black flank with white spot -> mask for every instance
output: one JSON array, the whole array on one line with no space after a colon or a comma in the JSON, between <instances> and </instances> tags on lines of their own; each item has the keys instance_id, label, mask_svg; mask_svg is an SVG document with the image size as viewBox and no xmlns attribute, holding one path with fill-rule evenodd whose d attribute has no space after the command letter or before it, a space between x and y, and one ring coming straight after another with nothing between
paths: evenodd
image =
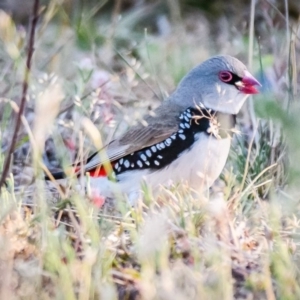
<instances>
[{"instance_id":1,"label":"black flank with white spot","mask_svg":"<svg viewBox=\"0 0 300 300\"><path fill-rule=\"evenodd\" d=\"M214 111L208 111L203 108L201 112L197 109L189 108L179 116L179 122L178 131L176 132L168 138L161 142L130 154L120 159L115 163L113 168L116 175L118 175L129 170L138 170L149 169L158 170L167 166L179 157L183 151L190 149L194 143L196 138L196 134L203 132L209 135L208 130L210 126L210 116L214 115ZM198 119L192 118L196 116L202 117Z\"/></svg>"}]
</instances>

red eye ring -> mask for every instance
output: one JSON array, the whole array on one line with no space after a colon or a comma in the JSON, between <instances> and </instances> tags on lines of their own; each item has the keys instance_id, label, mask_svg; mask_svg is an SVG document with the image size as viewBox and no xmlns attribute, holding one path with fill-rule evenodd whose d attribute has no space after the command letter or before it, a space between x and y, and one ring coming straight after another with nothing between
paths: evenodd
<instances>
[{"instance_id":1,"label":"red eye ring","mask_svg":"<svg viewBox=\"0 0 300 300\"><path fill-rule=\"evenodd\" d=\"M233 77L231 73L232 72L226 71L220 71L219 74L219 79L223 82L227 83L231 81Z\"/></svg>"}]
</instances>

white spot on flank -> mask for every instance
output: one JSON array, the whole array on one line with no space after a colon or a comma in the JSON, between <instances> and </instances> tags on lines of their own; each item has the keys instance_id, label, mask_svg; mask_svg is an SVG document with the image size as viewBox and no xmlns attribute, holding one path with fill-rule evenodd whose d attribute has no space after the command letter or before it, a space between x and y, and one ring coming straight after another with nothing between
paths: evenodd
<instances>
[{"instance_id":1,"label":"white spot on flank","mask_svg":"<svg viewBox=\"0 0 300 300\"><path fill-rule=\"evenodd\" d=\"M156 146L157 150L161 150L160 144L157 144Z\"/></svg>"},{"instance_id":2,"label":"white spot on flank","mask_svg":"<svg viewBox=\"0 0 300 300\"><path fill-rule=\"evenodd\" d=\"M154 154L156 151L157 151L155 146L152 146L151 149Z\"/></svg>"},{"instance_id":3,"label":"white spot on flank","mask_svg":"<svg viewBox=\"0 0 300 300\"><path fill-rule=\"evenodd\" d=\"M156 160L154 160L154 164L158 166L161 164Z\"/></svg>"},{"instance_id":4,"label":"white spot on flank","mask_svg":"<svg viewBox=\"0 0 300 300\"><path fill-rule=\"evenodd\" d=\"M137 164L141 169L143 166L143 165L141 161L139 160L138 159ZM147 163L147 162L146 161L146 163Z\"/></svg>"},{"instance_id":5,"label":"white spot on flank","mask_svg":"<svg viewBox=\"0 0 300 300\"><path fill-rule=\"evenodd\" d=\"M191 118L193 116L189 113L186 114L188 118Z\"/></svg>"},{"instance_id":6,"label":"white spot on flank","mask_svg":"<svg viewBox=\"0 0 300 300\"><path fill-rule=\"evenodd\" d=\"M119 167L119 163L116 163L114 166L115 169L118 169Z\"/></svg>"},{"instance_id":7,"label":"white spot on flank","mask_svg":"<svg viewBox=\"0 0 300 300\"><path fill-rule=\"evenodd\" d=\"M180 126L183 130L185 127L183 123L181 123Z\"/></svg>"},{"instance_id":8,"label":"white spot on flank","mask_svg":"<svg viewBox=\"0 0 300 300\"><path fill-rule=\"evenodd\" d=\"M150 156L151 158L152 154L150 150L146 150L146 154L149 158Z\"/></svg>"},{"instance_id":9,"label":"white spot on flank","mask_svg":"<svg viewBox=\"0 0 300 300\"><path fill-rule=\"evenodd\" d=\"M186 115L185 118L184 118L186 122L190 122L188 121L190 120Z\"/></svg>"},{"instance_id":10,"label":"white spot on flank","mask_svg":"<svg viewBox=\"0 0 300 300\"><path fill-rule=\"evenodd\" d=\"M149 161L146 161L145 163L148 167L150 165Z\"/></svg>"},{"instance_id":11,"label":"white spot on flank","mask_svg":"<svg viewBox=\"0 0 300 300\"><path fill-rule=\"evenodd\" d=\"M119 162L120 164L121 165L122 165L124 160L123 159L122 157Z\"/></svg>"},{"instance_id":12,"label":"white spot on flank","mask_svg":"<svg viewBox=\"0 0 300 300\"><path fill-rule=\"evenodd\" d=\"M169 137L167 140L166 138L165 144L166 146L170 146L170 145L172 141Z\"/></svg>"},{"instance_id":13,"label":"white spot on flank","mask_svg":"<svg viewBox=\"0 0 300 300\"><path fill-rule=\"evenodd\" d=\"M183 133L184 132L181 128L179 131L178 129L178 133Z\"/></svg>"},{"instance_id":14,"label":"white spot on flank","mask_svg":"<svg viewBox=\"0 0 300 300\"><path fill-rule=\"evenodd\" d=\"M134 163L133 164L132 162L131 167L134 168Z\"/></svg>"},{"instance_id":15,"label":"white spot on flank","mask_svg":"<svg viewBox=\"0 0 300 300\"><path fill-rule=\"evenodd\" d=\"M146 161L147 159L146 155L145 154L141 154L140 156L143 161Z\"/></svg>"},{"instance_id":16,"label":"white spot on flank","mask_svg":"<svg viewBox=\"0 0 300 300\"><path fill-rule=\"evenodd\" d=\"M127 160L125 160L124 164L125 168L129 168L130 164L131 163Z\"/></svg>"},{"instance_id":17,"label":"white spot on flank","mask_svg":"<svg viewBox=\"0 0 300 300\"><path fill-rule=\"evenodd\" d=\"M119 167L117 171L120 172L121 171L121 167Z\"/></svg>"},{"instance_id":18,"label":"white spot on flank","mask_svg":"<svg viewBox=\"0 0 300 300\"><path fill-rule=\"evenodd\" d=\"M187 137L183 134L179 134L179 137L183 140L187 139L185 138Z\"/></svg>"},{"instance_id":19,"label":"white spot on flank","mask_svg":"<svg viewBox=\"0 0 300 300\"><path fill-rule=\"evenodd\" d=\"M174 134L170 137L174 140L176 139L176 134Z\"/></svg>"},{"instance_id":20,"label":"white spot on flank","mask_svg":"<svg viewBox=\"0 0 300 300\"><path fill-rule=\"evenodd\" d=\"M158 155L157 158L162 159L163 157L164 156Z\"/></svg>"},{"instance_id":21,"label":"white spot on flank","mask_svg":"<svg viewBox=\"0 0 300 300\"><path fill-rule=\"evenodd\" d=\"M190 124L189 123L185 123L185 127L188 128L190 128Z\"/></svg>"},{"instance_id":22,"label":"white spot on flank","mask_svg":"<svg viewBox=\"0 0 300 300\"><path fill-rule=\"evenodd\" d=\"M181 114L179 117L179 119L183 119L183 115Z\"/></svg>"},{"instance_id":23,"label":"white spot on flank","mask_svg":"<svg viewBox=\"0 0 300 300\"><path fill-rule=\"evenodd\" d=\"M164 143L160 143L160 146L163 150L165 148L165 144Z\"/></svg>"}]
</instances>

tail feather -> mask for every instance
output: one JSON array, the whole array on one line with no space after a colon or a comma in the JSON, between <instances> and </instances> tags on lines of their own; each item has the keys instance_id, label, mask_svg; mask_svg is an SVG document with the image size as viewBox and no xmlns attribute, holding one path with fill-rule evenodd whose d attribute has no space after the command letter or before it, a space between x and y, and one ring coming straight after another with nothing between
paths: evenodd
<instances>
[{"instance_id":1,"label":"tail feather","mask_svg":"<svg viewBox=\"0 0 300 300\"><path fill-rule=\"evenodd\" d=\"M54 178L55 179L57 180L66 178L66 174L62 171L57 171L59 172L55 172L51 173ZM51 178L47 175L45 175L45 180L51 180Z\"/></svg>"}]
</instances>

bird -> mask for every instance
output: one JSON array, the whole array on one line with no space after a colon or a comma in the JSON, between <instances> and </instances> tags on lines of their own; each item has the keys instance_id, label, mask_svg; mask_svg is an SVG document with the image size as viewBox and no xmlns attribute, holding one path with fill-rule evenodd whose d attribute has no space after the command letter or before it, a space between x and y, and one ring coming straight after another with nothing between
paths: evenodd
<instances>
[{"instance_id":1,"label":"bird","mask_svg":"<svg viewBox=\"0 0 300 300\"><path fill-rule=\"evenodd\" d=\"M228 157L235 124L235 117L248 97L259 92L260 83L240 60L228 55L218 55L210 58L195 67L182 79L173 93L157 108L150 114L144 116L143 121L131 127L122 135L112 141L89 157L86 162L76 167L74 173L79 174L88 174L91 196L112 197L117 193L125 194L130 204L134 205L140 196L141 186L145 183L153 190L157 191L160 186L181 183L187 183L190 188L198 192L208 190L220 175L224 167ZM53 173L54 178L58 179L62 177L63 172Z\"/></svg>"}]
</instances>

